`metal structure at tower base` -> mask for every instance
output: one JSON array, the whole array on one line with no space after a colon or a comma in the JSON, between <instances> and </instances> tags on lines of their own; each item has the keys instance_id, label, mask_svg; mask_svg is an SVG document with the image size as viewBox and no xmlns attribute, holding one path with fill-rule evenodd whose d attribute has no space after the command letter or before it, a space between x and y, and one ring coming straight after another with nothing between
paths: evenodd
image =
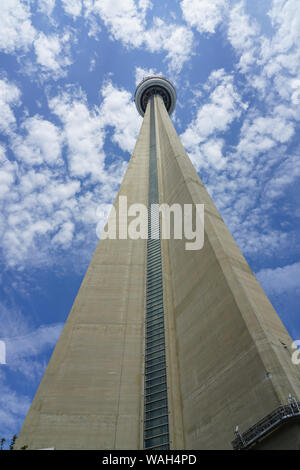
<instances>
[{"instance_id":1,"label":"metal structure at tower base","mask_svg":"<svg viewBox=\"0 0 300 470\"><path fill-rule=\"evenodd\" d=\"M114 204L117 214L120 204L120 196L126 196L128 205L139 203L147 207L157 203L169 205L204 204L204 246L198 250L185 250L186 240L174 238L104 239L99 241L72 308L17 440L17 448L27 445L29 449L53 448L58 449L221 449L300 449L299 401L300 397L300 369L291 360L290 337L238 247L200 179L182 145L169 116L175 107L176 93L172 84L163 77L148 77L136 89L135 102L143 121L136 145ZM160 219L154 223L149 218L149 230L160 234ZM117 232L124 229L124 221L121 217L117 222Z\"/></svg>"},{"instance_id":2,"label":"metal structure at tower base","mask_svg":"<svg viewBox=\"0 0 300 470\"><path fill-rule=\"evenodd\" d=\"M264 448L265 444L268 449L268 438L271 437L272 433L277 432L276 437L278 441L278 432L283 426L292 424L300 425L300 403L295 400L295 398L291 397L287 405L281 405L266 416L242 434L239 431L237 426L235 433L237 437L232 441L233 450L242 450L254 448ZM290 440L289 446L293 449L295 444ZM280 447L280 442L279 440L278 447ZM289 440L291 437L289 431ZM280 441L283 438L279 437ZM288 445L286 442L285 446Z\"/></svg>"}]
</instances>

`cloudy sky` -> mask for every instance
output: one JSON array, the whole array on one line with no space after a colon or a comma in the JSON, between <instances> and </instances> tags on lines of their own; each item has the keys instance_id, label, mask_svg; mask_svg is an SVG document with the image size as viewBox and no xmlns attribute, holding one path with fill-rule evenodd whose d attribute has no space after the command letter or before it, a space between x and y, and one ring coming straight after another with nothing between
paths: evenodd
<instances>
[{"instance_id":1,"label":"cloudy sky","mask_svg":"<svg viewBox=\"0 0 300 470\"><path fill-rule=\"evenodd\" d=\"M97 242L96 228L103 214L98 207L106 207L114 200L141 125L133 100L136 83L148 74L162 73L176 85L178 100L173 122L192 161L249 263L255 272L293 338L300 339L299 305L300 297L299 199L300 195L300 4L298 0L6 0L0 3L0 280L0 339L6 343L6 364L0 365L0 437L9 438L18 432L69 311Z\"/></svg>"}]
</instances>

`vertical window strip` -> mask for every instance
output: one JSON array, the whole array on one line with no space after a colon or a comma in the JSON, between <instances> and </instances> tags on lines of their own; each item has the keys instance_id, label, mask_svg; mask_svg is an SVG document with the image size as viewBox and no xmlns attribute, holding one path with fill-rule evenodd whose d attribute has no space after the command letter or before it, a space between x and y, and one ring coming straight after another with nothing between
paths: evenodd
<instances>
[{"instance_id":1,"label":"vertical window strip","mask_svg":"<svg viewBox=\"0 0 300 470\"><path fill-rule=\"evenodd\" d=\"M146 312L145 369L145 382L144 386L145 390L144 409L147 420L153 419L160 415L159 408L163 406L165 416L161 425L149 429L149 420L144 425L144 448L161 449L169 449L169 435L166 372L165 345L163 299L162 268L160 237L160 225L157 211L153 216L152 209L153 205L159 203L158 188L157 164L155 126L154 105L154 96L149 101L150 107L150 147L149 170L149 186L148 219L147 266L146 305L148 305ZM149 380L152 379L156 369L159 369L159 375L164 377L163 381L163 385L149 388ZM153 332L157 328L162 328L159 330L160 344L157 352L150 352L149 348L153 345ZM150 306L158 310L154 322ZM153 297L153 292L155 292L155 300ZM155 304L160 308L154 307Z\"/></svg>"}]
</instances>

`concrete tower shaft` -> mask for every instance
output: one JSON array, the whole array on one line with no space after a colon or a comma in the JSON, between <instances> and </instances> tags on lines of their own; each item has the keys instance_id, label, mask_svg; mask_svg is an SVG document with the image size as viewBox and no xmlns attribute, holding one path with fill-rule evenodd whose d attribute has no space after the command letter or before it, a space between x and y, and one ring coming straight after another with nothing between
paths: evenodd
<instances>
[{"instance_id":1,"label":"concrete tower shaft","mask_svg":"<svg viewBox=\"0 0 300 470\"><path fill-rule=\"evenodd\" d=\"M185 250L185 239L104 239L99 241L65 325L17 440L17 447L68 449L226 449L239 448L300 449L299 407L300 393L300 368L291 361L290 347L292 340L239 249L186 153L169 116L175 107L176 93L172 84L163 77L148 77L138 85L135 95L136 108L144 118L137 142L114 204L117 214L121 196L127 196L128 205L139 203L148 207L152 204L205 204L203 249L192 251ZM117 219L117 232L124 223L123 219ZM156 232L160 231L159 220L155 220ZM236 439L234 432L238 424Z\"/></svg>"}]
</instances>

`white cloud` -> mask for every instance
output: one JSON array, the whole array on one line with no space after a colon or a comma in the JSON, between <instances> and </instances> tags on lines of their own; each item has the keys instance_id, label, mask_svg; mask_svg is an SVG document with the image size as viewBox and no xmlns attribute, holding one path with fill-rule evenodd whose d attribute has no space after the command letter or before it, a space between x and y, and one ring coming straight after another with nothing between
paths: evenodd
<instances>
[{"instance_id":1,"label":"white cloud","mask_svg":"<svg viewBox=\"0 0 300 470\"><path fill-rule=\"evenodd\" d=\"M1 436L9 440L15 433L17 428L18 430L22 423L29 408L31 401L29 397L23 394L19 394L7 384L3 371L0 371L0 385L1 389L0 400L0 418Z\"/></svg>"},{"instance_id":2,"label":"white cloud","mask_svg":"<svg viewBox=\"0 0 300 470\"><path fill-rule=\"evenodd\" d=\"M161 47L167 52L167 56L166 56L170 63L169 68L170 72L179 72L182 68L183 64L190 58L193 44L193 35L191 31L187 28L183 26L161 24L163 25L157 26L157 30L160 30L162 33L162 38ZM154 30L150 30L148 36L149 41Z\"/></svg>"},{"instance_id":3,"label":"white cloud","mask_svg":"<svg viewBox=\"0 0 300 470\"><path fill-rule=\"evenodd\" d=\"M277 294L277 295L291 291L296 292L300 292L300 286L299 282L300 276L300 262L298 262L293 264L275 268L265 269L259 271L256 275L258 279L269 294Z\"/></svg>"},{"instance_id":4,"label":"white cloud","mask_svg":"<svg viewBox=\"0 0 300 470\"><path fill-rule=\"evenodd\" d=\"M292 188L295 183L296 185L300 175L300 154L299 152L295 154L291 154L287 157L283 155L281 160L276 167L273 172L272 177L269 182L264 191L264 196L266 200L272 202L275 200L280 198L288 189L288 188Z\"/></svg>"},{"instance_id":5,"label":"white cloud","mask_svg":"<svg viewBox=\"0 0 300 470\"><path fill-rule=\"evenodd\" d=\"M8 0L1 2L0 11L0 50L7 53L13 53L18 50L24 50L26 53L33 45L36 55L36 59L44 74L50 72L55 79L65 74L65 67L71 64L69 49L70 34L66 33L60 36L53 34L47 35L42 32L38 32L33 26L31 22L30 1L29 3L25 0ZM50 17L55 5L55 0L38 0L37 9ZM36 72L35 64L30 63L27 58L22 66L24 70ZM69 9L75 12L75 3L69 3Z\"/></svg>"},{"instance_id":6,"label":"white cloud","mask_svg":"<svg viewBox=\"0 0 300 470\"><path fill-rule=\"evenodd\" d=\"M49 348L55 345L62 330L63 324L59 323L57 324L47 325L43 325L34 330L29 330L28 326L24 334L19 335L15 335L8 337L4 337L6 345L6 360L8 368L16 369L23 373L22 364L30 358L36 357Z\"/></svg>"},{"instance_id":7,"label":"white cloud","mask_svg":"<svg viewBox=\"0 0 300 470\"><path fill-rule=\"evenodd\" d=\"M195 166L199 170L208 190L244 254L248 256L263 253L265 257L272 256L279 251L282 255L296 245L296 231L292 225L284 226L277 223L274 229L274 218L281 219L284 212L287 217L293 214L289 204L282 205L287 190L295 192L299 178L299 149L286 153L286 145L291 142L296 130L296 120L300 117L292 101L288 106L287 101L281 102L273 97L274 87L267 82L263 68L248 76L250 86L254 84L253 78L262 78L264 85L262 89L265 97L264 113L252 107L248 110L238 93L233 80L234 74L227 75L221 70L213 72L202 89L200 99L201 104L195 117L187 127L181 138ZM285 100L298 91L298 78L286 80L282 74L281 88ZM241 127L234 145L229 146L224 134L229 130L233 121L243 118L244 113L244 120L240 122ZM240 43L245 45L245 49L241 48L242 54L248 47L258 47L256 42L248 39L251 35L247 33Z\"/></svg>"},{"instance_id":8,"label":"white cloud","mask_svg":"<svg viewBox=\"0 0 300 470\"><path fill-rule=\"evenodd\" d=\"M142 11L146 12L147 10L152 8L153 6L152 1L150 0L138 0L138 6Z\"/></svg>"},{"instance_id":9,"label":"white cloud","mask_svg":"<svg viewBox=\"0 0 300 470\"><path fill-rule=\"evenodd\" d=\"M147 4L143 5L143 9L136 5L134 0L116 0L112 2L109 0L96 0L94 4L94 11L100 15L103 21L110 31L114 39L121 40L125 44L137 47L141 46L143 39L145 16Z\"/></svg>"},{"instance_id":10,"label":"white cloud","mask_svg":"<svg viewBox=\"0 0 300 470\"><path fill-rule=\"evenodd\" d=\"M237 148L238 154L243 154L247 159L251 159L258 154L263 153L269 150L279 143L284 143L288 141L294 133L294 127L292 123L280 116L271 116L265 117L259 116L245 121L241 130L241 138Z\"/></svg>"},{"instance_id":11,"label":"white cloud","mask_svg":"<svg viewBox=\"0 0 300 470\"><path fill-rule=\"evenodd\" d=\"M64 248L68 248L73 240L75 226L74 223L70 222L65 222L61 227L59 230L52 239L52 244L56 245L57 244L63 247Z\"/></svg>"},{"instance_id":12,"label":"white cloud","mask_svg":"<svg viewBox=\"0 0 300 470\"><path fill-rule=\"evenodd\" d=\"M74 17L80 16L82 11L82 1L80 0L62 0L62 5L66 13Z\"/></svg>"},{"instance_id":13,"label":"white cloud","mask_svg":"<svg viewBox=\"0 0 300 470\"><path fill-rule=\"evenodd\" d=\"M135 72L135 77L136 85L137 85L146 77L153 75L161 75L161 73L156 71L156 69L151 69L153 68L148 69L144 69L144 68L137 66Z\"/></svg>"},{"instance_id":14,"label":"white cloud","mask_svg":"<svg viewBox=\"0 0 300 470\"><path fill-rule=\"evenodd\" d=\"M226 160L223 155L222 152L223 145L224 143L222 139L210 139L204 143L201 148L201 150L203 153L203 158L207 160L209 164L216 168L218 170L219 170L225 166L226 162Z\"/></svg>"},{"instance_id":15,"label":"white cloud","mask_svg":"<svg viewBox=\"0 0 300 470\"><path fill-rule=\"evenodd\" d=\"M11 266L21 266L25 263L36 265L50 262L51 240L60 230L65 223L72 223L75 219L79 222L85 215L82 211L80 199L76 200L76 195L80 190L80 181L72 180L55 168L40 167L39 170L25 169L20 161L19 167L16 173L15 184L9 188L9 192L2 192L0 227L1 246L6 263ZM66 237L56 240L66 244ZM11 179L14 175L10 167ZM70 234L68 234L68 242L70 242Z\"/></svg>"},{"instance_id":16,"label":"white cloud","mask_svg":"<svg viewBox=\"0 0 300 470\"><path fill-rule=\"evenodd\" d=\"M258 26L244 11L244 6L243 2L239 2L231 11L229 17L228 34L228 38L231 44L235 49L239 50L246 49L253 46L253 40L255 36L259 31Z\"/></svg>"},{"instance_id":17,"label":"white cloud","mask_svg":"<svg viewBox=\"0 0 300 470\"><path fill-rule=\"evenodd\" d=\"M269 14L273 27L277 29L272 41L272 48L274 53L287 53L294 45L299 45L300 39L300 3L296 0L273 0Z\"/></svg>"},{"instance_id":18,"label":"white cloud","mask_svg":"<svg viewBox=\"0 0 300 470\"><path fill-rule=\"evenodd\" d=\"M193 40L193 33L187 28L185 26L173 24L168 24L160 18L154 17L153 20L153 25L151 28L145 29L143 36L146 48L151 52L161 52L163 51L167 53L166 58L169 62L169 68L170 72L179 72L182 68L183 64L190 58L192 52Z\"/></svg>"},{"instance_id":19,"label":"white cloud","mask_svg":"<svg viewBox=\"0 0 300 470\"><path fill-rule=\"evenodd\" d=\"M38 7L39 11L40 11L48 16L52 16L51 15L55 6L55 0L38 0Z\"/></svg>"},{"instance_id":20,"label":"white cloud","mask_svg":"<svg viewBox=\"0 0 300 470\"><path fill-rule=\"evenodd\" d=\"M52 78L58 78L66 74L65 68L72 63L71 62L69 51L69 46L70 34L66 32L63 36L53 35L48 36L41 32L40 32L37 38L34 42L37 63L40 65L43 71L51 75Z\"/></svg>"},{"instance_id":21,"label":"white cloud","mask_svg":"<svg viewBox=\"0 0 300 470\"><path fill-rule=\"evenodd\" d=\"M22 424L31 402L30 398L23 394L19 394L9 386L6 373L12 371L17 374L18 378L30 388L32 383L38 383L41 378L46 366L45 359L42 354L49 354L56 343L63 326L63 324L59 323L47 325L43 325L33 330L28 321L28 314L26 317L17 309L8 309L2 302L0 305L1 340L4 340L6 345L6 366L0 370L0 386L1 390L0 399L0 424L2 437L10 438Z\"/></svg>"},{"instance_id":22,"label":"white cloud","mask_svg":"<svg viewBox=\"0 0 300 470\"><path fill-rule=\"evenodd\" d=\"M13 149L18 159L24 163L31 165L37 165L45 163L52 165L62 164L61 153L61 136L59 131L54 124L35 115L34 117L26 119L20 127L26 131L26 137L16 135L13 141Z\"/></svg>"},{"instance_id":23,"label":"white cloud","mask_svg":"<svg viewBox=\"0 0 300 470\"><path fill-rule=\"evenodd\" d=\"M183 0L180 5L182 10L183 16L189 25L196 28L201 33L207 32L214 33L217 25L221 22L224 16L224 11L227 4L227 0Z\"/></svg>"},{"instance_id":24,"label":"white cloud","mask_svg":"<svg viewBox=\"0 0 300 470\"><path fill-rule=\"evenodd\" d=\"M216 136L227 131L231 123L236 119L240 117L242 112L247 105L243 104L239 95L234 85L232 75L226 75L223 69L221 69L212 73L205 88L211 92L205 105L202 97L201 99L202 105L199 109L196 117L181 136L182 143L186 148L193 162L197 168L203 165L208 164L220 169L225 164L221 153L222 143L221 139L215 140ZM205 142L205 146L201 147Z\"/></svg>"},{"instance_id":25,"label":"white cloud","mask_svg":"<svg viewBox=\"0 0 300 470\"><path fill-rule=\"evenodd\" d=\"M132 152L138 132L140 124L132 98L129 92L114 87L111 82L107 82L103 87L101 91L103 101L100 107L95 107L92 111L88 107L84 96L75 98L65 93L55 98L50 101L50 106L53 112L60 118L64 125L64 131L68 147L69 168L72 175L82 177L89 176L94 180L103 182L109 178L109 174L104 169L104 162L105 156L103 149L106 134L105 129L108 125L114 129L112 140L117 143L122 150Z\"/></svg>"},{"instance_id":26,"label":"white cloud","mask_svg":"<svg viewBox=\"0 0 300 470\"><path fill-rule=\"evenodd\" d=\"M99 36L101 31L101 28L97 20L94 16L90 15L91 16L87 16L87 21L89 25L89 30L88 35L89 37L93 37L95 40L99 40Z\"/></svg>"},{"instance_id":27,"label":"white cloud","mask_svg":"<svg viewBox=\"0 0 300 470\"><path fill-rule=\"evenodd\" d=\"M0 50L7 53L11 53L18 49L22 49L27 50L31 46L35 36L35 30L31 23L30 16L30 9L22 0L6 0L1 2L0 9Z\"/></svg>"},{"instance_id":28,"label":"white cloud","mask_svg":"<svg viewBox=\"0 0 300 470\"><path fill-rule=\"evenodd\" d=\"M0 79L0 131L4 133L9 133L12 129L16 121L14 114L11 108L20 104L20 99L21 93L18 87L14 84L10 82L6 79Z\"/></svg>"},{"instance_id":29,"label":"white cloud","mask_svg":"<svg viewBox=\"0 0 300 470\"><path fill-rule=\"evenodd\" d=\"M59 117L63 124L65 137L68 148L68 155L69 169L71 176L78 177L84 177L89 176L94 180L98 181L102 179L102 175L105 156L102 149L104 144L104 139L105 135L101 125L97 111L91 111L89 110L85 99L75 98L64 92L62 95L54 98L49 102L51 110Z\"/></svg>"},{"instance_id":30,"label":"white cloud","mask_svg":"<svg viewBox=\"0 0 300 470\"><path fill-rule=\"evenodd\" d=\"M300 3L296 0L273 0L269 14L272 25L272 32L267 35L262 34L260 25L245 12L245 1L241 1L231 9L228 27L228 38L239 57L238 67L243 73L247 73L247 78L250 84L256 87L263 95L268 94L270 100L276 91L282 98L290 100L291 94L295 93L293 99L297 105L299 95L298 86L295 87L295 78L299 76L300 65L300 36L299 32L300 26Z\"/></svg>"},{"instance_id":31,"label":"white cloud","mask_svg":"<svg viewBox=\"0 0 300 470\"><path fill-rule=\"evenodd\" d=\"M139 48L143 46L151 52L166 52L166 58L170 64L170 71L175 72L180 71L184 63L190 58L193 44L193 34L187 26L164 22L163 18L153 17L153 23L151 27L146 26L146 16L147 10L151 8L152 4L148 1L141 1L137 3L133 0L117 0L113 3L108 0L96 0L93 6L90 5L90 11L99 15L110 32L112 39L121 41L127 47L132 47Z\"/></svg>"},{"instance_id":32,"label":"white cloud","mask_svg":"<svg viewBox=\"0 0 300 470\"><path fill-rule=\"evenodd\" d=\"M111 126L115 129L112 140L118 144L123 151L132 152L136 141L141 124L141 120L137 114L134 102L132 100L132 96L129 92L115 88L111 83L107 83L102 89L103 102L101 106L100 114L103 126Z\"/></svg>"},{"instance_id":33,"label":"white cloud","mask_svg":"<svg viewBox=\"0 0 300 470\"><path fill-rule=\"evenodd\" d=\"M8 194L15 180L17 167L15 163L10 162L7 158L5 152L5 148L0 144L0 201L4 196Z\"/></svg>"},{"instance_id":34,"label":"white cloud","mask_svg":"<svg viewBox=\"0 0 300 470\"><path fill-rule=\"evenodd\" d=\"M289 204L284 202L286 191L295 192L299 179L299 149L287 151L287 146L293 141L300 118L299 104L300 90L299 76L300 70L300 38L298 25L300 20L300 3L293 0L274 0L270 13L273 30L267 30L267 36L262 34L258 14L255 19L246 13L246 1L235 2L228 14L228 38L238 57L237 71L244 74L247 84L245 89L239 82L240 75L229 74L226 82L220 71L214 72L209 78L206 86L202 86L200 104L196 115L187 127L181 138L196 168L200 170L206 186L239 244L244 254L272 256L279 251L282 255L296 245L296 230L287 220L288 228L277 223L274 229L274 220L281 220L283 211L288 215L293 213ZM242 91L253 93L253 87L256 99L260 101L257 109L251 106L248 111L237 90ZM234 120L240 120L240 131L236 125L234 146L223 135L229 130ZM198 100L197 96L193 101L194 106Z\"/></svg>"},{"instance_id":35,"label":"white cloud","mask_svg":"<svg viewBox=\"0 0 300 470\"><path fill-rule=\"evenodd\" d=\"M2 164L0 171L0 201L2 208L0 219L0 238L4 257L8 266L39 265L58 261L55 256L56 250L69 249L70 256L74 247L89 257L91 246L96 242L97 206L102 203L111 203L113 199L126 167L126 161L109 154L109 164L104 149L106 135L109 130L111 142L115 142L124 152L132 152L141 123L129 92L114 87L111 82L106 82L101 90L102 103L91 110L85 96L80 90L68 88L61 94L49 99L50 110L58 117L61 124L55 125L37 115L24 119L20 129L11 134L11 147L17 159L13 164L6 158L4 148L0 146L0 156Z\"/></svg>"},{"instance_id":36,"label":"white cloud","mask_svg":"<svg viewBox=\"0 0 300 470\"><path fill-rule=\"evenodd\" d=\"M93 58L90 60L90 64L89 71L92 72L95 68L96 64L96 60L97 59Z\"/></svg>"}]
</instances>

